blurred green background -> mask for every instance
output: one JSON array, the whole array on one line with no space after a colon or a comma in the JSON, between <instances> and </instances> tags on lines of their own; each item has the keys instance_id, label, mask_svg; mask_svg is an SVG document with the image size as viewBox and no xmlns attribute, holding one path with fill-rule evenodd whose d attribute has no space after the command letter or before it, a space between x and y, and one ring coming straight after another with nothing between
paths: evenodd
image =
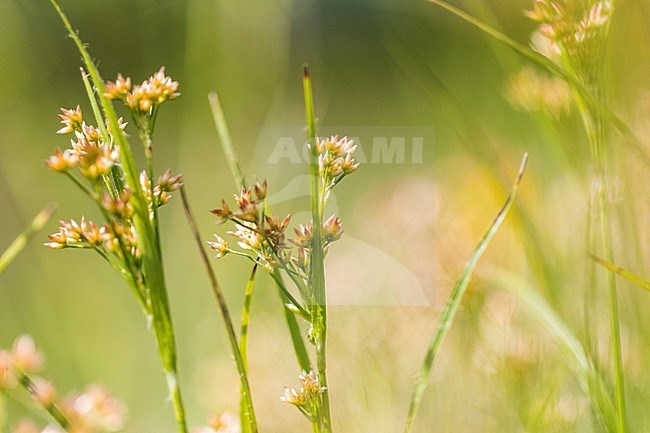
<instances>
[{"instance_id":1,"label":"blurred green background","mask_svg":"<svg viewBox=\"0 0 650 433\"><path fill-rule=\"evenodd\" d=\"M156 166L160 174L168 167L183 176L204 237L225 232L207 211L234 192L234 183L222 154L207 102L208 91L218 90L244 170L269 179L272 191L280 191L307 171L302 165L267 163L285 128L293 133L304 125L300 66L307 61L313 74L319 127L325 133L381 135L412 130L424 139L422 163L366 164L339 188L335 201L348 238L332 248L328 264L344 305L332 306L330 351L334 422L338 432L395 432L403 425L412 381L445 298L475 242L498 209L524 150L530 153L532 163L521 194L520 213L499 236L484 266L502 266L525 275L535 274L535 258L550 264L539 288L581 336L587 262L585 241L586 203L590 180L589 150L575 112L556 121L514 109L504 95L508 80L525 62L453 16L424 1L360 0L234 2L218 0L117 0L101 2L60 1L108 80L121 72L140 82L163 65L180 86L181 98L163 107L156 129ZM57 226L54 220L0 278L0 347L8 347L17 335L29 332L48 356L47 377L53 378L62 393L97 380L125 401L130 411L126 432L173 432L174 424L154 344L127 286L97 255L75 251L53 251L39 246ZM550 339L507 296L480 278L480 271L436 367L416 427L416 431L591 431L584 398ZM91 204L66 178L44 168L43 160L57 147L67 147L67 137L57 136L59 107L88 106L79 73L80 57L47 0L3 0L0 4L0 72L4 83L0 98L0 250L5 248L37 211L51 201L58 202L57 218L99 217ZM208 414L238 409L237 377L217 311L177 197L161 211L167 275L179 348L181 379L192 426L202 425ZM296 410L278 401L284 385L294 385L299 374L270 279L259 277L251 328L251 370L254 398L264 432L306 432L309 426ZM618 5L605 64L611 104L634 128L646 146L649 138L650 3L645 0L628 0ZM621 183L615 248L621 264L650 277L649 169L631 158L622 138L611 135L617 181ZM649 431L650 300L647 293L621 281L621 305L631 424L637 432ZM536 26L521 13L532 2L520 0L470 0L455 3L498 26L524 44ZM236 316L239 312L249 265L230 256L215 265ZM608 365L605 294L593 301L602 316L592 333L601 337L602 363ZM277 210L297 212L308 209L307 198L291 192ZM371 269L378 257L395 266L379 276ZM395 294L395 299L375 303L374 290ZM25 411L10 405L13 422Z\"/></svg>"}]
</instances>

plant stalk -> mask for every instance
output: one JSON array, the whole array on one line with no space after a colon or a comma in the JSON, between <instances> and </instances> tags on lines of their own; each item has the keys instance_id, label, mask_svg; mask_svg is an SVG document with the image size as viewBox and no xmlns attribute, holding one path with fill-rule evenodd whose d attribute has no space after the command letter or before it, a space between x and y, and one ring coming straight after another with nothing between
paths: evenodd
<instances>
[{"instance_id":1,"label":"plant stalk","mask_svg":"<svg viewBox=\"0 0 650 433\"><path fill-rule=\"evenodd\" d=\"M311 248L311 279L313 294L310 307L312 319L313 335L316 348L316 360L319 382L325 389L321 396L322 407L319 412L319 421L323 433L331 432L331 421L328 383L327 378L327 313L323 247L322 242L323 203L316 137L314 107L311 79L308 67L305 65L303 69L303 85L307 124L307 135L310 152L310 192L313 234Z\"/></svg>"}]
</instances>

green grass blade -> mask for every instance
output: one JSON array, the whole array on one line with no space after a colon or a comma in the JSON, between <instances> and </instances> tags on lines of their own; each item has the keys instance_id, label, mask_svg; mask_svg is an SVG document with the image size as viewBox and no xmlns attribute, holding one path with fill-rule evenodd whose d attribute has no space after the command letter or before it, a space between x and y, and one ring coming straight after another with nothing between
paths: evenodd
<instances>
[{"instance_id":1,"label":"green grass blade","mask_svg":"<svg viewBox=\"0 0 650 433\"><path fill-rule=\"evenodd\" d=\"M443 342L453 322L456 312L475 269L481 257L496 234L507 216L515 198L527 164L528 155L524 154L517 177L508 198L492 223L477 244L468 262L456 283L443 309L439 323L434 333L426 353L423 364L417 377L411 399L404 432L409 433L421 403L424 393L428 384L433 365Z\"/></svg>"},{"instance_id":2,"label":"green grass blade","mask_svg":"<svg viewBox=\"0 0 650 433\"><path fill-rule=\"evenodd\" d=\"M252 270L245 289L245 295L244 306L242 312L240 331L240 349L246 370L248 367L247 354L248 336L248 330L250 322L250 311L252 303L252 297L254 289L256 273L258 266L256 263Z\"/></svg>"},{"instance_id":3,"label":"green grass blade","mask_svg":"<svg viewBox=\"0 0 650 433\"><path fill-rule=\"evenodd\" d=\"M248 378L247 370L237 338L231 315L221 288L217 280L209 258L203 247L203 241L199 231L198 226L191 210L189 204L184 187L181 187L181 196L185 213L207 274L220 311L223 322L227 332L233 355L240 379L241 393L242 398L245 402L245 406L246 410L245 417L248 420L251 433L257 433L258 429L252 399Z\"/></svg>"},{"instance_id":4,"label":"green grass blade","mask_svg":"<svg viewBox=\"0 0 650 433\"><path fill-rule=\"evenodd\" d=\"M570 368L578 380L585 393L589 396L598 413L600 420L608 432L613 433L617 431L617 418L616 409L606 385L597 370L593 362L571 329L563 321L543 297L538 293L523 279L509 272L499 271L494 274L492 279L517 297L528 312L535 317L553 338L567 361Z\"/></svg>"},{"instance_id":5,"label":"green grass blade","mask_svg":"<svg viewBox=\"0 0 650 433\"><path fill-rule=\"evenodd\" d=\"M256 272L258 267L257 263L255 263L245 289L245 297L241 320L240 331L240 342L239 346L244 367L247 372L249 368L247 355L248 349L248 330L250 322L250 311L252 303L252 298L254 289ZM240 391L240 412L242 433L250 433L250 423L248 419L247 402L242 388Z\"/></svg>"},{"instance_id":6,"label":"green grass blade","mask_svg":"<svg viewBox=\"0 0 650 433\"><path fill-rule=\"evenodd\" d=\"M213 91L208 95L214 122L219 136L223 151L226 156L230 170L236 183L237 187L242 188L246 187L244 175L243 174L239 163L239 159L235 151L225 117L217 93Z\"/></svg>"},{"instance_id":7,"label":"green grass blade","mask_svg":"<svg viewBox=\"0 0 650 433\"><path fill-rule=\"evenodd\" d=\"M639 276L624 268L618 266L610 262L598 257L591 255L589 256L597 263L603 266L612 272L619 275L628 280L636 284L645 290L650 291L650 281L646 280Z\"/></svg>"},{"instance_id":8,"label":"green grass blade","mask_svg":"<svg viewBox=\"0 0 650 433\"><path fill-rule=\"evenodd\" d=\"M541 54L518 42L494 28L460 9L453 6L442 0L427 0L436 5L439 6L476 27L494 39L505 44L521 55L539 66L560 77L573 87L580 95L593 111L597 113L617 128L627 139L627 143L635 153L646 165L650 166L650 158L646 153L642 144L630 127L577 79L560 66Z\"/></svg>"},{"instance_id":9,"label":"green grass blade","mask_svg":"<svg viewBox=\"0 0 650 433\"><path fill-rule=\"evenodd\" d=\"M14 240L0 257L0 275L4 270L10 264L25 247L30 238L34 236L38 232L49 222L56 209L56 204L50 203L36 215L27 227Z\"/></svg>"},{"instance_id":10,"label":"green grass blade","mask_svg":"<svg viewBox=\"0 0 650 433\"><path fill-rule=\"evenodd\" d=\"M292 340L294 350L300 369L308 372L312 369L308 351L304 342L302 333L295 316L297 314L309 322L310 316L298 309L292 309L294 305L287 296L287 291L281 274L278 269L274 269L272 277L276 283L278 294L284 306L283 311Z\"/></svg>"}]
</instances>

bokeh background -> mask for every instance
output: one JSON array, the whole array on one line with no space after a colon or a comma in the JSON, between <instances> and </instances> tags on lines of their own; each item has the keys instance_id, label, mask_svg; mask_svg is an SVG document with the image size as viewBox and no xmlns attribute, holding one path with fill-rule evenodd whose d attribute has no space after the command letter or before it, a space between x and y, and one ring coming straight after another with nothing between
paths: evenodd
<instances>
[{"instance_id":1,"label":"bokeh background","mask_svg":"<svg viewBox=\"0 0 650 433\"><path fill-rule=\"evenodd\" d=\"M587 205L591 179L589 149L574 111L557 117L516 109L507 96L509 79L527 63L473 28L426 1L360 0L262 0L248 3L224 0L117 0L101 2L60 1L108 79L121 72L139 82L164 65L180 85L181 98L163 107L156 129L156 167L182 173L205 238L224 231L207 211L234 192L234 184L222 153L207 102L208 91L218 90L245 173L269 179L272 191L279 192L277 210L297 214L308 209L308 201L299 191L306 165L268 162L281 137L295 137L303 128L301 65L308 61L314 78L317 116L321 133L360 134L365 153L370 156L372 137L423 137L422 161L368 163L338 188L334 210L342 217L347 237L327 257L332 292L330 354L334 425L338 432L395 432L403 426L412 383L442 305L473 246L505 198L524 150L530 153L530 165L515 212L485 258L437 364L416 425L417 432L476 432L592 431L586 400L552 341L509 295L481 275L491 268L508 269L531 281L581 337L599 337L599 359L606 370L609 364L606 298L603 286L586 288L589 269L586 241ZM53 251L39 246L57 226L54 220L0 278L0 347L7 347L19 334L30 333L48 356L48 376L62 392L81 389L89 382L102 382L129 406L129 432L173 432L175 428L153 340L126 284L97 255L76 251ZM59 107L88 106L79 73L80 58L47 0L2 0L0 8L0 250L10 243L36 212L52 200L58 202L57 218L98 217L88 200L65 178L45 168L43 162L56 148L68 146L66 137L57 136ZM180 373L191 425L200 426L210 414L238 408L237 378L218 313L177 197L161 211L167 276L179 349ZM250 353L254 397L263 432L308 432L309 425L296 410L278 401L285 385L295 384L299 373L270 278L261 276L254 301ZM645 0L621 1L614 19L605 61L610 104L632 125L649 152L650 3ZM649 169L632 157L623 139L613 133L610 140L617 182L615 248L620 264L650 277ZM635 432L650 431L650 300L648 293L619 280L630 421ZM456 3L526 44L535 26L522 13L532 2L522 0L469 0ZM229 256L215 265L234 314L238 315L250 266ZM11 423L26 413L23 408L7 405ZM597 318L586 327L582 316L587 304Z\"/></svg>"}]
</instances>

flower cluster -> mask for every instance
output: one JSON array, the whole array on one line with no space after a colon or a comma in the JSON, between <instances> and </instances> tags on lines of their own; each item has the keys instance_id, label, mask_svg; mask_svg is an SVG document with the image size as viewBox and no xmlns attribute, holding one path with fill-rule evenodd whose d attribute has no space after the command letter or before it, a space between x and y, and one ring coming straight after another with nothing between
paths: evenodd
<instances>
[{"instance_id":1,"label":"flower cluster","mask_svg":"<svg viewBox=\"0 0 650 433\"><path fill-rule=\"evenodd\" d=\"M61 134L74 134L75 139L71 140L71 147L62 151L58 150L46 161L46 165L55 171L66 174L97 204L106 220L104 224L99 224L83 217L79 220L61 221L58 232L51 234L45 246L53 249L74 248L94 249L111 262L128 271L132 281L143 281L140 263L140 253L134 221L133 190L123 184L119 149L115 144L114 138L108 129L102 130L85 122L82 110L78 105L76 108L62 109L61 122L64 126L57 132ZM168 169L153 186L149 173L145 170L141 174L137 188L140 188L148 206L152 220L155 209L168 203L171 199L171 194L182 186L181 175L172 175ZM118 123L121 133L127 125L120 118ZM164 81L159 77L150 83L159 84ZM72 171L76 166L81 179ZM84 186L83 179L87 181L89 186Z\"/></svg>"},{"instance_id":2,"label":"flower cluster","mask_svg":"<svg viewBox=\"0 0 650 433\"><path fill-rule=\"evenodd\" d=\"M215 235L216 241L209 242L210 247L217 251L217 259L229 253L233 253L246 255L255 261L262 263L268 270L278 266L278 260L284 260L288 251L291 247L286 240L285 233L291 219L291 214L282 219L276 215L268 213L268 207L265 201L269 184L265 181L256 183L253 188L242 189L239 195L234 195L239 211L232 211L226 201L222 199L222 207L210 211L218 217L217 223L221 224L230 221L234 222L236 230L227 233L235 237L240 248L245 251L244 253L235 251L229 248L227 242L219 236Z\"/></svg>"},{"instance_id":3,"label":"flower cluster","mask_svg":"<svg viewBox=\"0 0 650 433\"><path fill-rule=\"evenodd\" d=\"M359 164L352 155L357 147L354 142L346 137L339 138L336 134L332 136L324 138L317 138L316 143L316 150L318 154L319 170L319 174L322 182L323 196L327 197L334 186L338 183L345 177L353 172L358 168Z\"/></svg>"},{"instance_id":4,"label":"flower cluster","mask_svg":"<svg viewBox=\"0 0 650 433\"><path fill-rule=\"evenodd\" d=\"M247 256L251 259L264 265L266 269L271 270L279 266L294 275L304 275L305 280L309 274L309 252L311 248L313 233L312 222L294 228L295 238L287 239L286 232L291 220L291 215L281 218L274 214L268 214L268 207L265 202L268 185L266 181L262 183L257 182L253 188L242 189L239 195L235 195L238 211L231 210L226 201L222 199L222 207L210 211L218 218L217 223L221 224L230 221L234 222L236 230L226 232L237 239L237 244L244 252L232 250L223 238L215 234L215 241L208 242L211 248L217 252L216 258L221 258L230 253ZM326 251L331 243L341 239L343 233L341 221L336 215L332 215L322 225L322 244Z\"/></svg>"},{"instance_id":5,"label":"flower cluster","mask_svg":"<svg viewBox=\"0 0 650 433\"><path fill-rule=\"evenodd\" d=\"M146 198L148 205L151 219L153 219L154 210L168 203L171 199L171 193L181 188L183 184L181 181L182 175L171 176L171 170L167 170L163 175L158 178L156 185L152 188L150 177L146 171L142 171L139 178L140 187L145 198Z\"/></svg>"},{"instance_id":6,"label":"flower cluster","mask_svg":"<svg viewBox=\"0 0 650 433\"><path fill-rule=\"evenodd\" d=\"M13 429L13 433L57 433L65 431L75 433L115 432L123 428L125 411L121 402L99 385L91 385L81 394L72 393L62 398L58 398L58 393L54 385L51 381L32 375L41 371L44 363L44 356L37 350L32 338L28 336L21 336L15 341L11 350L5 351L0 351L0 390L16 390L21 387L30 395L34 401L56 417L60 426L49 426L41 431L33 422L25 420L21 422Z\"/></svg>"},{"instance_id":7,"label":"flower cluster","mask_svg":"<svg viewBox=\"0 0 650 433\"><path fill-rule=\"evenodd\" d=\"M114 254L123 258L122 254L126 253L134 259L139 258L139 252L137 248L137 242L134 228L132 224L121 224L117 221L113 221L112 226L104 225L99 225L83 217L78 222L73 219L69 221L60 221L59 231L53 234L49 235L49 241L43 245L53 249L76 248L96 249L104 255L108 253ZM124 203L119 198L111 201L117 207L125 207Z\"/></svg>"},{"instance_id":8,"label":"flower cluster","mask_svg":"<svg viewBox=\"0 0 650 433\"><path fill-rule=\"evenodd\" d=\"M317 138L312 148L312 169L316 176L312 180L312 211L314 215L312 221L293 228L295 236L286 235L291 219L290 214L282 218L272 212L267 201L268 185L266 181L256 183L252 188L242 188L239 194L235 196L236 208L231 208L224 199L220 207L210 211L217 219L217 225L232 221L236 229L226 232L237 239L238 250L232 249L222 237L215 234L215 240L208 243L219 259L229 254L243 256L259 265L269 273L277 285L287 312L295 314L311 325L305 339L315 345L319 356L323 347L322 332L325 328L323 308L324 286L315 274L322 273L322 262L332 243L340 240L343 234L342 224L337 214L324 219L323 211L334 187L344 178L355 171L359 165L352 155L356 148L353 141L345 137L332 136L328 138ZM327 389L319 380L319 374L313 371L303 372L299 377L301 386L297 388L286 387L281 400L293 405L314 424L326 425L322 415L325 405ZM284 275L290 280L301 297L296 298L286 285ZM318 221L322 227L314 226L314 220ZM321 382L326 385L324 375Z\"/></svg>"},{"instance_id":9,"label":"flower cluster","mask_svg":"<svg viewBox=\"0 0 650 433\"><path fill-rule=\"evenodd\" d=\"M62 151L59 149L46 161L46 165L55 171L68 173L73 167L78 167L82 176L92 181L108 174L113 166L119 161L119 149L111 144L111 136L103 133L96 127L85 123L81 109L78 105L75 109L61 109L62 113L59 116L64 127L58 130L58 134L73 134L75 138L71 140L71 148ZM128 125L119 119L119 125L122 130Z\"/></svg>"},{"instance_id":10,"label":"flower cluster","mask_svg":"<svg viewBox=\"0 0 650 433\"><path fill-rule=\"evenodd\" d=\"M538 36L535 44L541 53L549 54L553 57L560 56L566 58L573 57L575 62L580 63L584 62L588 63L595 47L607 33L614 9L612 0L590 0L581 2L570 0L535 0L531 11L527 11L526 15L540 24Z\"/></svg>"},{"instance_id":11,"label":"flower cluster","mask_svg":"<svg viewBox=\"0 0 650 433\"><path fill-rule=\"evenodd\" d=\"M285 386L284 394L280 398L281 401L294 405L304 414L309 418L315 416L315 411L318 406L320 396L327 389L320 385L317 373L313 371L307 373L303 371L299 378L300 384L300 388L290 388Z\"/></svg>"},{"instance_id":12,"label":"flower cluster","mask_svg":"<svg viewBox=\"0 0 650 433\"><path fill-rule=\"evenodd\" d=\"M132 111L150 114L163 103L167 101L176 99L181 94L177 92L179 85L178 81L173 81L171 77L165 75L165 68L161 67L159 71L153 75L147 80L143 81L142 84L133 86L132 81L130 77L124 78L123 74L119 74L115 82L107 82L105 88L105 96L109 98L123 101Z\"/></svg>"}]
</instances>

